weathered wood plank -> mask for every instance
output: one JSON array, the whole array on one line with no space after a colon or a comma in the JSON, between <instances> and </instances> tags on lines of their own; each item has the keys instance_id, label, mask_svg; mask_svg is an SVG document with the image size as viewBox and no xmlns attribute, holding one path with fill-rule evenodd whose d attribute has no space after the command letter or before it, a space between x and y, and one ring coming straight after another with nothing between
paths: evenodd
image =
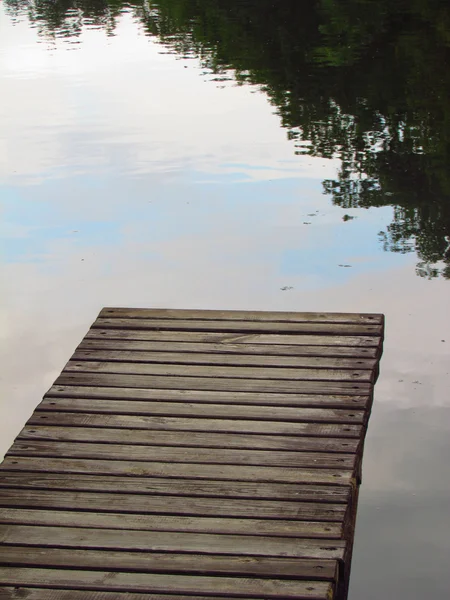
<instances>
[{"instance_id":1,"label":"weathered wood plank","mask_svg":"<svg viewBox=\"0 0 450 600\"><path fill-rule=\"evenodd\" d=\"M352 424L364 424L366 416L365 412L360 410L349 410L318 408L277 407L238 405L182 403L118 400L110 400L82 398L77 399L69 398L45 398L36 409L40 411L76 412L106 414L110 413L115 414L144 415L205 418L219 418L257 420L304 422L318 422Z\"/></svg>"},{"instance_id":2,"label":"weathered wood plank","mask_svg":"<svg viewBox=\"0 0 450 600\"><path fill-rule=\"evenodd\" d=\"M383 314L372 313L313 312L265 311L207 310L187 309L136 308L106 307L101 310L99 318L126 318L200 320L240 321L261 322L260 321L294 323L348 323L383 324L384 318Z\"/></svg>"},{"instance_id":3,"label":"weathered wood plank","mask_svg":"<svg viewBox=\"0 0 450 600\"><path fill-rule=\"evenodd\" d=\"M235 332L272 333L278 334L283 333L291 334L300 333L308 334L382 336L383 328L381 324L370 325L366 324L359 324L315 322L288 322L240 321L206 320L158 319L99 318L93 323L92 328L101 328L106 329L110 328L121 329L183 331Z\"/></svg>"},{"instance_id":4,"label":"weathered wood plank","mask_svg":"<svg viewBox=\"0 0 450 600\"><path fill-rule=\"evenodd\" d=\"M9 566L56 568L70 568L74 569L155 572L173 572L197 574L255 576L333 581L337 576L337 560L318 560L256 557L241 558L237 556L167 553L129 552L46 548L34 548L32 552L24 552L22 547L4 546L0 548L0 563Z\"/></svg>"},{"instance_id":5,"label":"weathered wood plank","mask_svg":"<svg viewBox=\"0 0 450 600\"><path fill-rule=\"evenodd\" d=\"M282 466L294 468L303 467L309 468L346 469L353 469L356 465L356 455L352 454L313 453L289 451L283 451L236 449L223 449L153 446L127 445L107 443L100 444L94 443L79 443L48 441L25 441L17 440L9 450L7 456L58 457L114 460L149 461L179 463L231 465Z\"/></svg>"},{"instance_id":6,"label":"weathered wood plank","mask_svg":"<svg viewBox=\"0 0 450 600\"><path fill-rule=\"evenodd\" d=\"M152 477L109 476L65 473L63 478L59 474L40 472L14 472L2 471L0 479L0 488L55 490L67 491L71 490L105 492L118 492L132 494L215 497L220 498L240 498L283 501L290 500L319 504L326 503L347 504L351 501L352 490L350 486L312 485L281 483L267 483L239 481L197 479ZM311 519L320 520L318 515L322 514L319 506Z\"/></svg>"},{"instance_id":7,"label":"weathered wood plank","mask_svg":"<svg viewBox=\"0 0 450 600\"><path fill-rule=\"evenodd\" d=\"M84 339L111 339L145 341L174 342L203 343L214 343L226 345L231 344L263 344L268 345L323 346L350 347L361 348L362 355L364 349L372 348L378 350L382 340L376 336L367 336L351 335L347 332L342 335L325 335L321 334L313 335L297 334L293 333L281 335L277 334L264 334L252 333L242 334L219 332L214 333L186 331L157 331L114 329L103 329L95 327L89 330Z\"/></svg>"},{"instance_id":8,"label":"weathered wood plank","mask_svg":"<svg viewBox=\"0 0 450 600\"><path fill-rule=\"evenodd\" d=\"M309 368L329 370L334 369L347 369L351 370L360 369L373 370L378 362L374 359L359 358L355 359L322 357L292 357L266 356L242 354L237 355L206 353L149 352L143 351L110 349L106 350L88 349L78 349L73 355L72 360L79 361L133 362L150 364L155 363L189 365L208 365L254 367L268 367Z\"/></svg>"},{"instance_id":9,"label":"weathered wood plank","mask_svg":"<svg viewBox=\"0 0 450 600\"><path fill-rule=\"evenodd\" d=\"M88 373L105 373L135 375L156 375L168 377L190 377L238 379L278 380L299 381L324 381L371 382L373 378L372 370L346 369L324 369L241 367L200 366L194 365L156 364L140 363L83 361L70 360L63 369L65 373L75 372Z\"/></svg>"},{"instance_id":10,"label":"weathered wood plank","mask_svg":"<svg viewBox=\"0 0 450 600\"><path fill-rule=\"evenodd\" d=\"M52 589L46 588L18 586L13 587L3 586L0 589L0 596L1 600L100 600L217 600L218 595L211 596L202 594L201 596L193 595L175 594L162 594L145 593L109 592L86 590L70 590L54 588ZM242 596L233 596L233 600L245 600ZM252 600L264 600L266 599L253 597Z\"/></svg>"},{"instance_id":11,"label":"weathered wood plank","mask_svg":"<svg viewBox=\"0 0 450 600\"><path fill-rule=\"evenodd\" d=\"M133 415L50 412L36 411L27 423L28 426L37 425L48 425L117 428L175 431L221 432L236 433L283 435L304 435L314 437L359 438L364 428L358 425L331 423L285 422L229 419L191 418Z\"/></svg>"},{"instance_id":12,"label":"weathered wood plank","mask_svg":"<svg viewBox=\"0 0 450 600\"><path fill-rule=\"evenodd\" d=\"M100 334L94 334L98 337L85 337L78 347L78 350L105 350L164 353L197 353L211 355L239 356L244 355L271 361L286 358L292 361L298 361L304 358L332 359L345 361L352 360L367 360L370 368L371 361L376 362L377 354L377 348L357 346L331 346L309 345L294 344L290 345L274 344L252 344L243 342L239 343L189 342L166 340L154 341L150 340L142 341L124 338L110 339L115 330L108 331L100 330ZM92 330L92 332L98 332L99 330Z\"/></svg>"},{"instance_id":13,"label":"weathered wood plank","mask_svg":"<svg viewBox=\"0 0 450 600\"><path fill-rule=\"evenodd\" d=\"M301 558L324 559L341 559L346 546L346 541L335 539L324 540L320 539L292 538L239 535L149 531L80 528L12 525L0 525L0 540L2 544L29 546L129 550L153 552L189 552L205 554L221 554Z\"/></svg>"},{"instance_id":14,"label":"weathered wood plank","mask_svg":"<svg viewBox=\"0 0 450 600\"><path fill-rule=\"evenodd\" d=\"M252 535L303 538L321 538L334 539L342 536L344 515L340 515L340 521L319 522L317 521L262 518L223 517L219 516L209 517L195 514L186 516L153 514L153 502L145 501L145 496L127 498L126 506L128 510L123 512L99 512L96 507L101 505L101 500L109 500L108 495L92 495L93 504L91 510L96 512L87 512L83 503L76 502L72 510L53 509L55 502L51 501L52 506L37 510L30 510L26 505L25 500L17 504L17 508L0 508L0 523L40 526L81 527L92 529L112 529L146 531L165 531L217 534ZM133 499L138 500L139 507L149 513L141 514L128 512ZM121 498L114 499L116 511L118 502ZM336 520L336 515L331 511L331 516ZM38 501L33 495L31 500ZM41 504L47 504L45 498ZM72 498L77 496L72 492Z\"/></svg>"},{"instance_id":15,"label":"weathered wood plank","mask_svg":"<svg viewBox=\"0 0 450 600\"><path fill-rule=\"evenodd\" d=\"M53 587L95 590L141 592L225 595L252 597L259 594L266 598L280 598L303 600L329 600L333 587L329 582L291 580L281 579L216 577L179 575L93 571L40 569L5 567L0 569L0 578L10 585L18 586L32 586L37 585Z\"/></svg>"},{"instance_id":16,"label":"weathered wood plank","mask_svg":"<svg viewBox=\"0 0 450 600\"><path fill-rule=\"evenodd\" d=\"M150 477L169 477L199 479L210 479L240 481L310 484L320 485L325 484L349 486L353 481L353 472L349 470L306 469L279 467L264 467L233 465L217 465L177 463L142 462L111 460L99 460L52 458L18 457L6 456L0 467L0 472L5 470L16 471L40 471L46 473L72 473Z\"/></svg>"},{"instance_id":17,"label":"weathered wood plank","mask_svg":"<svg viewBox=\"0 0 450 600\"><path fill-rule=\"evenodd\" d=\"M354 410L366 410L370 407L371 395L352 396L338 395L279 394L266 392L257 393L245 392L234 392L170 389L149 389L66 385L53 385L46 394L45 398L68 398L153 401L164 401L188 403L235 404L265 406L292 406L310 408L338 408Z\"/></svg>"},{"instance_id":18,"label":"weathered wood plank","mask_svg":"<svg viewBox=\"0 0 450 600\"><path fill-rule=\"evenodd\" d=\"M72 385L79 386L86 385L91 387L96 385L112 387L195 390L242 392L277 393L281 394L288 393L296 393L328 395L370 395L373 387L370 383L334 381L333 382L321 381L256 380L203 377L184 377L180 376L168 377L162 376L98 373L68 372L64 371L55 382L55 386L64 385Z\"/></svg>"},{"instance_id":19,"label":"weathered wood plank","mask_svg":"<svg viewBox=\"0 0 450 600\"><path fill-rule=\"evenodd\" d=\"M19 433L18 440L44 440L99 443L149 445L196 447L209 448L234 448L268 450L308 451L313 452L356 453L361 442L356 439L306 437L300 436L252 435L243 434L152 431L150 438L147 431L137 430L82 427L36 426L27 426Z\"/></svg>"}]
</instances>

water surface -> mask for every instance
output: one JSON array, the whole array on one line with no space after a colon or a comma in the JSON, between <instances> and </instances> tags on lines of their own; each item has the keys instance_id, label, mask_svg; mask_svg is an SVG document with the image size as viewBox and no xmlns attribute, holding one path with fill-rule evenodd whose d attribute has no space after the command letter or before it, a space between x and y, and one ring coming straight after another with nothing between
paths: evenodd
<instances>
[{"instance_id":1,"label":"water surface","mask_svg":"<svg viewBox=\"0 0 450 600\"><path fill-rule=\"evenodd\" d=\"M0 6L0 67L1 337L0 453L5 452L103 305L155 307L380 312L387 314L385 352L367 441L351 585L350 599L418 600L449 595L450 402L449 398L450 308L450 72L449 67L450 11L445 2L329 1L310 3L243 0L161 0L157 2L5 0Z\"/></svg>"}]
</instances>

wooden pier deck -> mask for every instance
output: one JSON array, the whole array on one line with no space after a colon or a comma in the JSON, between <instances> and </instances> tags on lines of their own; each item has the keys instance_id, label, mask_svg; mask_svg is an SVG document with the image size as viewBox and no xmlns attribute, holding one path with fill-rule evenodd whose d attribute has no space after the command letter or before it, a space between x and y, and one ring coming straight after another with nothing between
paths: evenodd
<instances>
[{"instance_id":1,"label":"wooden pier deck","mask_svg":"<svg viewBox=\"0 0 450 600\"><path fill-rule=\"evenodd\" d=\"M382 348L384 318L377 314L346 314L115 309L104 308L76 351L20 433L0 468L0 598L36 600L209 600L213 598L344 600L347 594L363 445Z\"/></svg>"}]
</instances>

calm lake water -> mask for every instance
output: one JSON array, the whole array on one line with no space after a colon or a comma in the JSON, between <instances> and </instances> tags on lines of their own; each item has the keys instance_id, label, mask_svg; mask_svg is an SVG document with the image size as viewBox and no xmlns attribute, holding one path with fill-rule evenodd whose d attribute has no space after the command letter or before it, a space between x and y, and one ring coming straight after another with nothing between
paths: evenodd
<instances>
[{"instance_id":1,"label":"calm lake water","mask_svg":"<svg viewBox=\"0 0 450 600\"><path fill-rule=\"evenodd\" d=\"M367 441L350 594L351 600L419 600L450 597L450 393L450 6L438 1L397 2L361 0L303 2L257 0L55 1L4 0L0 5L0 97L1 307L0 454L5 452L104 304L151 307L382 312L387 316L385 349Z\"/></svg>"}]
</instances>

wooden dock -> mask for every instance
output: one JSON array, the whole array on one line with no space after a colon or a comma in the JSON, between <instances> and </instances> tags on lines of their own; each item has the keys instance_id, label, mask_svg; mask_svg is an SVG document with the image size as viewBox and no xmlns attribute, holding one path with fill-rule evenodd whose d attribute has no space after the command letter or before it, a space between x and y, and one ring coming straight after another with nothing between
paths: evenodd
<instances>
[{"instance_id":1,"label":"wooden dock","mask_svg":"<svg viewBox=\"0 0 450 600\"><path fill-rule=\"evenodd\" d=\"M364 314L103 309L77 350L13 444L0 468L0 600L209 600L213 598L345 600L347 593L364 440L382 348L384 321L382 314Z\"/></svg>"}]
</instances>

